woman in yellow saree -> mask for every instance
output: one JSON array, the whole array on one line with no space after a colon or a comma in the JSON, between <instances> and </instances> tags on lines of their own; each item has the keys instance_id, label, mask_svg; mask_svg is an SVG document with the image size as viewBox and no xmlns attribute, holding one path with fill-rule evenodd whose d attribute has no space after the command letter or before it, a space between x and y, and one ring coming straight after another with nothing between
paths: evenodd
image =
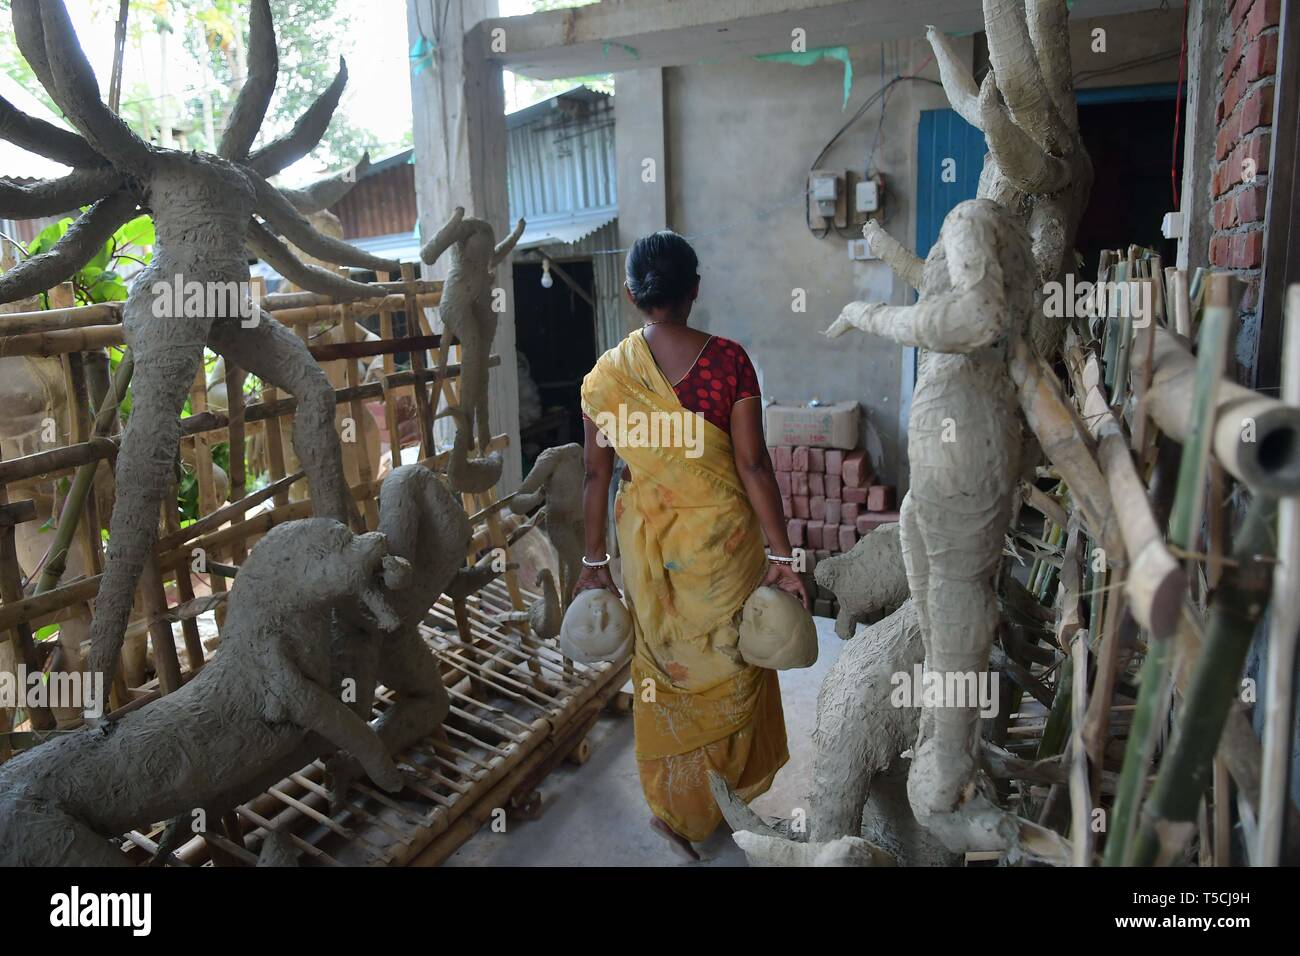
<instances>
[{"instance_id":1,"label":"woman in yellow saree","mask_svg":"<svg viewBox=\"0 0 1300 956\"><path fill-rule=\"evenodd\" d=\"M575 592L594 587L614 588L605 551L606 509L616 450L626 464L614 508L627 600L634 624L634 729L639 773L655 829L686 857L699 859L691 843L707 839L722 818L709 790L707 770L717 770L746 801L766 791L788 755L777 674L744 663L737 648L740 607L756 587L766 583L792 592L807 606L807 593L795 569L772 465L764 442L758 388L752 365L738 343L689 328L686 323L699 290L698 261L686 239L668 231L637 240L627 259L627 294L645 316L644 325L602 356L584 380L586 557Z\"/></svg>"}]
</instances>

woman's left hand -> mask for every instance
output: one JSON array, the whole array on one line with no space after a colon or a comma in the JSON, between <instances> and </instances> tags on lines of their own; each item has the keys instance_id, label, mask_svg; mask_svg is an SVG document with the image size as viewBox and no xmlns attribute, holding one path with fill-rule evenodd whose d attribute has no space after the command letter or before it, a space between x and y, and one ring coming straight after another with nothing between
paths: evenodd
<instances>
[{"instance_id":1,"label":"woman's left hand","mask_svg":"<svg viewBox=\"0 0 1300 956\"><path fill-rule=\"evenodd\" d=\"M798 598L805 609L809 610L809 600L806 587L800 575L794 570L792 565L778 562L769 562L768 570L762 582L762 586L771 586L787 592Z\"/></svg>"}]
</instances>

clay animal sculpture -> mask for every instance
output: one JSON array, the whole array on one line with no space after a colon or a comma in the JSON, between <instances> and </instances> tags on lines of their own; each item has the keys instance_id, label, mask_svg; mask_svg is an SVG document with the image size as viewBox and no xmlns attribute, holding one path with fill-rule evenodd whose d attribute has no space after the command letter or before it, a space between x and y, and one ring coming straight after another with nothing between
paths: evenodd
<instances>
[{"instance_id":1,"label":"clay animal sculpture","mask_svg":"<svg viewBox=\"0 0 1300 956\"><path fill-rule=\"evenodd\" d=\"M606 589L587 589L576 596L565 613L559 634L559 646L566 656L581 663L590 664L602 661L615 661L626 655L633 637L633 628L630 614L621 600Z\"/></svg>"},{"instance_id":2,"label":"clay animal sculpture","mask_svg":"<svg viewBox=\"0 0 1300 956\"><path fill-rule=\"evenodd\" d=\"M25 115L0 100L0 137L74 168L66 177L27 185L0 181L0 218L32 218L92 204L50 251L26 260L0 277L0 303L25 297L57 285L89 261L118 227L143 208L153 216L157 239L152 262L136 276L123 311L124 335L134 354L133 409L116 462L117 488L105 569L95 603L90 668L111 678L116 668L135 587L156 536L159 507L168 488L179 435L179 414L208 347L298 399L293 440L319 514L346 522L355 511L344 477L339 438L333 426L336 403L328 379L298 337L263 312L252 312L248 298L249 255L260 256L298 286L346 301L371 296L371 288L299 261L272 230L324 261L367 269L395 271L400 266L314 232L302 208L326 198L327 189L286 195L266 180L309 152L323 135L346 82L346 67L286 135L252 150L276 83L278 56L268 0L252 0L247 79L235 103L216 155L159 148L140 139L105 105L62 0L12 0L12 18L16 43L40 83L77 132L60 129Z\"/></svg>"},{"instance_id":3,"label":"clay animal sculpture","mask_svg":"<svg viewBox=\"0 0 1300 956\"><path fill-rule=\"evenodd\" d=\"M341 748L358 759L378 786L395 793L403 779L378 735L343 703L330 682L332 625L336 617L351 622L370 639L400 623L384 589L387 547L381 534L356 535L333 519L311 518L288 523L271 530L250 552L231 588L222 645L210 663L182 688L112 722L63 735L16 756L0 768L0 865L121 865L127 860L109 840L120 834L164 819L193 818L199 809L210 822L322 754Z\"/></svg>"},{"instance_id":4,"label":"clay animal sculpture","mask_svg":"<svg viewBox=\"0 0 1300 956\"><path fill-rule=\"evenodd\" d=\"M743 606L739 630L738 651L745 662L754 666L778 670L809 667L816 662L818 655L817 631L811 616L794 595L774 587L758 587L746 600Z\"/></svg>"},{"instance_id":5,"label":"clay animal sculpture","mask_svg":"<svg viewBox=\"0 0 1300 956\"><path fill-rule=\"evenodd\" d=\"M463 207L457 207L452 217L421 250L422 262L432 265L447 251L451 250L450 264L443 287L439 313L445 329L459 342L461 351L460 404L464 410L469 433L475 440L480 451L485 451L490 443L491 433L488 411L488 375L490 352L497 325L497 312L494 308L492 285L496 267L509 256L524 230L525 222L521 218L512 233L498 244L492 226L484 220L466 217Z\"/></svg>"},{"instance_id":6,"label":"clay animal sculpture","mask_svg":"<svg viewBox=\"0 0 1300 956\"><path fill-rule=\"evenodd\" d=\"M910 675L925 656L915 609L907 593L897 525L885 525L869 533L849 553L817 563L818 582L833 589L838 602L864 614L887 616L850 637L819 689L814 735L813 785L809 798L806 832L795 835L767 825L751 813L737 810L743 804L720 783L723 809L750 861L762 865L832 865L848 859L859 865L954 865L960 857L947 850L916 821L907 800L906 779L909 761L900 755L915 742L921 709L893 698L898 675ZM799 837L795 847L784 846L779 838Z\"/></svg>"},{"instance_id":7,"label":"clay animal sculpture","mask_svg":"<svg viewBox=\"0 0 1300 956\"><path fill-rule=\"evenodd\" d=\"M339 621L334 668L336 682L349 681L355 689L356 713L368 720L377 682L395 692L396 701L372 724L388 752L398 754L439 727L449 711L450 703L435 656L420 634L419 626L438 597L458 578L471 535L471 526L459 500L442 478L421 464L400 466L386 478L380 489L379 531L386 539L390 558L402 559L410 569L398 586L385 592L398 624L375 641L368 641L359 626ZM360 763L344 755L329 764L331 787L337 800L362 771Z\"/></svg>"},{"instance_id":8,"label":"clay animal sculpture","mask_svg":"<svg viewBox=\"0 0 1300 956\"><path fill-rule=\"evenodd\" d=\"M858 625L874 623L883 614L901 605L908 596L908 585L903 563L898 523L889 523L878 527L864 535L850 551L825 558L817 562L814 573L817 583L835 593L839 607L835 627L836 635L843 640L852 639Z\"/></svg>"},{"instance_id":9,"label":"clay animal sculpture","mask_svg":"<svg viewBox=\"0 0 1300 956\"><path fill-rule=\"evenodd\" d=\"M573 443L543 450L511 500L510 509L517 514L527 514L539 505L544 506L537 521L557 551L559 567L559 595L563 602L569 602L580 572L581 561L585 548L585 521L582 498L584 471L582 445Z\"/></svg>"},{"instance_id":10,"label":"clay animal sculpture","mask_svg":"<svg viewBox=\"0 0 1300 956\"><path fill-rule=\"evenodd\" d=\"M1008 208L981 198L959 204L946 217L938 240L925 263L920 302L907 308L851 302L827 332L832 337L854 328L923 349L909 421L910 489L902 505L900 541L925 650L926 668L944 674L980 674L986 670L999 615L994 583L1012 510L1019 464L1020 430L1009 352L1035 313L1033 260L1028 233ZM980 764L979 708L975 701L944 700L942 705L924 708L908 782L910 801L917 818L952 850L1005 850L1057 863L1068 858L1065 843L1053 832L1002 810Z\"/></svg>"}]
</instances>

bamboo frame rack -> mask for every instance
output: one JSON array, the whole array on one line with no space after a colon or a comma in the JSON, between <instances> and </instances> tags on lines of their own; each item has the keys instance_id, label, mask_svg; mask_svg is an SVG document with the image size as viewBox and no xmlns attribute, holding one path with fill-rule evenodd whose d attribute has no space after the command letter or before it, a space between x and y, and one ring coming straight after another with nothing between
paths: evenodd
<instances>
[{"instance_id":1,"label":"bamboo frame rack","mask_svg":"<svg viewBox=\"0 0 1300 956\"><path fill-rule=\"evenodd\" d=\"M626 662L585 668L533 637L519 616L535 598L511 570L457 608L445 595L427 617L421 631L441 666L453 709L444 726L397 758L411 781L401 795L384 794L363 779L351 787L331 814L321 761L303 768L182 846L168 862L177 865L253 863L268 828L290 835L306 865L429 865L443 861L499 808L526 817L537 810L536 784L557 762L579 749L602 707L618 699L629 669ZM210 653L200 638L198 619L211 610L222 621L228 582L255 542L275 525L312 514L305 481L288 456L295 402L268 385L254 401L245 401L242 371L226 367L227 409L213 409L203 369L190 388L190 414L182 420L182 451L196 478L199 517L181 528L174 508L164 508L161 533L144 573L128 637L146 635L155 660L153 676L133 682L120 670L110 693L111 710L123 714L177 689L201 669ZM254 296L258 305L298 333L335 384L335 401L355 424L359 439L343 443L346 475L366 529L377 527L381 460L369 450L361 427L371 420L370 401L397 445L418 446L418 461L437 471L446 461L435 445L432 417L440 401L458 404L456 344L432 330L425 310L440 303L441 283L419 280L409 263L396 282L381 274L372 299L342 305L310 292ZM59 440L23 456L0 460L0 632L28 667L48 665L58 645L34 637L46 625L87 617L106 555L93 485L70 547L82 549L87 574L63 577L39 594L21 579L14 537L17 527L38 517L33 491L117 454L116 413L103 433L94 430L86 366L122 341L120 303L71 307L66 290L51 290L50 300L65 307L0 314L0 359L22 357L62 376L70 410ZM532 524L510 531L501 515L509 501L486 494L463 497L476 532L467 560L490 548L509 548ZM0 761L16 746L35 744L54 723L47 712L28 714L30 728L10 733L6 714L0 715ZM122 836L123 853L143 862L157 849L162 825ZM250 493L244 465L255 432L262 436L268 482ZM246 452L230 455L229 492L221 501L212 448L223 441ZM195 548L207 554L208 575L190 573ZM357 320L376 315L379 335L366 335ZM392 693L380 687L374 714L392 705ZM334 341L315 342L312 332L327 324ZM507 435L497 435L486 452L506 447ZM58 522L62 503L55 494L53 521ZM397 367L398 354L409 355L409 368ZM362 358L370 365L368 382L358 367ZM396 328L396 313L406 315L405 329Z\"/></svg>"}]
</instances>

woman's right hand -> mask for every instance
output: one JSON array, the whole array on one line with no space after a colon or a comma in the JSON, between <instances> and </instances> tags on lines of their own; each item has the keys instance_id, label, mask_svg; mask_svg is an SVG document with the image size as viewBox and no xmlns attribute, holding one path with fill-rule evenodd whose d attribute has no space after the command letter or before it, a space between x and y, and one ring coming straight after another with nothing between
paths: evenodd
<instances>
[{"instance_id":1,"label":"woman's right hand","mask_svg":"<svg viewBox=\"0 0 1300 956\"><path fill-rule=\"evenodd\" d=\"M582 591L592 589L607 589L616 596L621 598L621 594L611 576L608 563L597 567L584 566L582 571L575 585L572 596L576 597Z\"/></svg>"}]
</instances>

